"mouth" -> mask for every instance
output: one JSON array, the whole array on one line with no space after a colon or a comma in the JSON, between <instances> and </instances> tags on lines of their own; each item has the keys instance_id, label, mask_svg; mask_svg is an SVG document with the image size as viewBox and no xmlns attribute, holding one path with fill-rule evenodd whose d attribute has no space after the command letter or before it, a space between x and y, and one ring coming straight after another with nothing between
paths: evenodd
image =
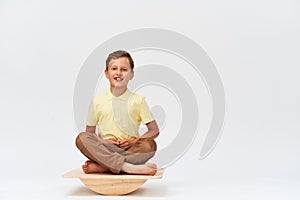
<instances>
[{"instance_id":1,"label":"mouth","mask_svg":"<svg viewBox=\"0 0 300 200\"><path fill-rule=\"evenodd\" d=\"M125 78L118 77L114 77L114 80L119 81L121 81Z\"/></svg>"}]
</instances>

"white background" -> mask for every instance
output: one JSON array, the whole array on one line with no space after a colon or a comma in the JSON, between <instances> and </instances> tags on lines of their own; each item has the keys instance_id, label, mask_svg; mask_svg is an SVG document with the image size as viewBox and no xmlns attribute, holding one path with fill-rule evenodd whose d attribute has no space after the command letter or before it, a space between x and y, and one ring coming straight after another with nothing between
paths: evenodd
<instances>
[{"instance_id":1,"label":"white background","mask_svg":"<svg viewBox=\"0 0 300 200\"><path fill-rule=\"evenodd\" d=\"M1 122L0 159L0 199L81 199L101 197L87 190L77 179L62 179L62 174L81 165L85 160L75 148L74 141L77 132L73 118L73 93L75 82L81 66L90 53L103 42L120 33L140 28L152 27L172 30L185 35L202 46L214 62L223 81L226 97L226 120L222 137L213 152L205 160L198 160L201 142L199 138L184 156L171 166L167 168L163 180L150 180L137 192L127 196L117 197L102 197L106 199L181 199L186 197L193 199L300 199L300 130L299 126L300 114L299 68L300 38L300 2L296 0L274 1L261 0L243 1L234 0L190 1L167 0L163 1L37 1L1 1L0 3L0 71L1 103L0 112Z\"/></svg>"}]
</instances>

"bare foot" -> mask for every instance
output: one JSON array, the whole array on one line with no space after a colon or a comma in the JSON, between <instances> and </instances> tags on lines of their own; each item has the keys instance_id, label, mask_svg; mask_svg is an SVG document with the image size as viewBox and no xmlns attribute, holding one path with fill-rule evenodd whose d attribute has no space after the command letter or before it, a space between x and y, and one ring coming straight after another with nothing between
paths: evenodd
<instances>
[{"instance_id":1,"label":"bare foot","mask_svg":"<svg viewBox=\"0 0 300 200\"><path fill-rule=\"evenodd\" d=\"M102 173L110 171L106 168L102 166L95 162L88 160L88 162L87 160L83 166L82 164L82 168L84 172L85 173L87 174L92 173Z\"/></svg>"},{"instance_id":2,"label":"bare foot","mask_svg":"<svg viewBox=\"0 0 300 200\"><path fill-rule=\"evenodd\" d=\"M152 176L156 174L157 170L157 168L156 164L150 163L151 164L136 165L129 163L125 162L122 167L122 170L129 174L146 175L152 175Z\"/></svg>"},{"instance_id":3,"label":"bare foot","mask_svg":"<svg viewBox=\"0 0 300 200\"><path fill-rule=\"evenodd\" d=\"M146 164L146 165L152 168L157 169L157 165L153 163L150 163Z\"/></svg>"}]
</instances>

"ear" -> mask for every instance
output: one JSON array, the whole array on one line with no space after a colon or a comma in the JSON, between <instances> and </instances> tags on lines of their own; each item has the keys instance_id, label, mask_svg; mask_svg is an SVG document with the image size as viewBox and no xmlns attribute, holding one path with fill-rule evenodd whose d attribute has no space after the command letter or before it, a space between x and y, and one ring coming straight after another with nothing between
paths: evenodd
<instances>
[{"instance_id":1,"label":"ear","mask_svg":"<svg viewBox=\"0 0 300 200\"><path fill-rule=\"evenodd\" d=\"M106 68L104 72L107 79L109 78L108 75L108 70Z\"/></svg>"},{"instance_id":2,"label":"ear","mask_svg":"<svg viewBox=\"0 0 300 200\"><path fill-rule=\"evenodd\" d=\"M134 77L134 71L131 71L130 74L130 79L131 81Z\"/></svg>"}]
</instances>

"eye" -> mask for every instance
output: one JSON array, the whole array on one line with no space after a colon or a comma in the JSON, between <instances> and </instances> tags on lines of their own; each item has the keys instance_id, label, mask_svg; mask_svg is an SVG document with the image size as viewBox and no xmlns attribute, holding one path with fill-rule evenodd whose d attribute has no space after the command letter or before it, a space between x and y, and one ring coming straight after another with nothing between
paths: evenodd
<instances>
[{"instance_id":1,"label":"eye","mask_svg":"<svg viewBox=\"0 0 300 200\"><path fill-rule=\"evenodd\" d=\"M122 71L128 71L128 69L124 68L122 68Z\"/></svg>"},{"instance_id":2,"label":"eye","mask_svg":"<svg viewBox=\"0 0 300 200\"><path fill-rule=\"evenodd\" d=\"M115 67L111 67L111 70L116 70L118 68Z\"/></svg>"}]
</instances>

